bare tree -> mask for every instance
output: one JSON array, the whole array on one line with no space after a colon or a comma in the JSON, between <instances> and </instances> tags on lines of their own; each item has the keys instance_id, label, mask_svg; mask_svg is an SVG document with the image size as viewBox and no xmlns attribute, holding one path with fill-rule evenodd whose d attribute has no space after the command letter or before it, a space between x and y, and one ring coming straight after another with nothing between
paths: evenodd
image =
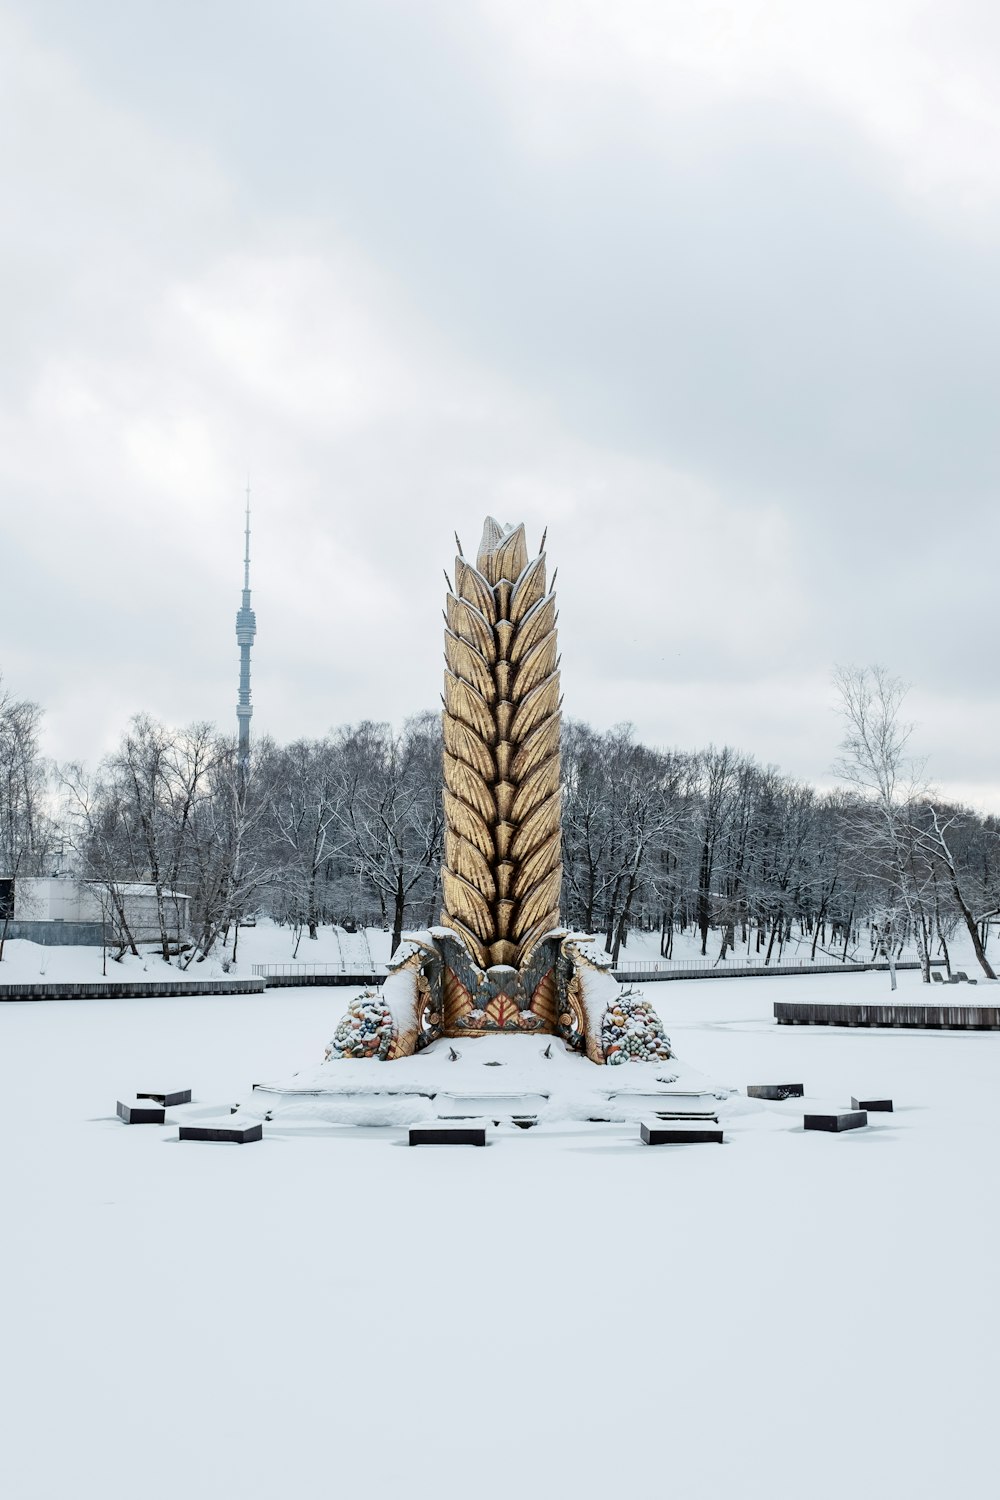
<instances>
[{"instance_id":1,"label":"bare tree","mask_svg":"<svg viewBox=\"0 0 1000 1500\"><path fill-rule=\"evenodd\" d=\"M39 736L42 713L38 704L13 698L0 684L0 875L11 877L16 874L35 875L42 872L52 855L56 829L46 810L46 797L51 777L50 769L40 753Z\"/></svg>"},{"instance_id":2,"label":"bare tree","mask_svg":"<svg viewBox=\"0 0 1000 1500\"><path fill-rule=\"evenodd\" d=\"M837 669L835 679L846 729L836 772L858 795L857 845L884 893L875 904L873 926L889 966L892 990L896 988L895 957L898 945L901 914L905 913L906 927L916 940L924 982L930 980L929 921L923 894L930 872L917 869L912 818L913 807L925 792L921 766L906 753L913 726L899 717L908 686L879 667Z\"/></svg>"},{"instance_id":3,"label":"bare tree","mask_svg":"<svg viewBox=\"0 0 1000 1500\"><path fill-rule=\"evenodd\" d=\"M916 841L921 851L927 854L944 875L973 945L977 960L986 977L993 979L997 977L985 951L981 928L984 917L995 914L995 908L977 917L972 910L965 888L965 882L953 849L952 831L962 823L959 812L943 813L929 803L926 809L930 824L916 831Z\"/></svg>"},{"instance_id":4,"label":"bare tree","mask_svg":"<svg viewBox=\"0 0 1000 1500\"><path fill-rule=\"evenodd\" d=\"M338 821L359 873L376 888L391 915L391 953L399 946L409 902L422 890L430 906L435 893L442 855L443 813L440 791L441 774L440 723L437 715L426 714L407 722L401 735L395 735L388 725L365 722L355 730L344 731L338 739Z\"/></svg>"}]
</instances>

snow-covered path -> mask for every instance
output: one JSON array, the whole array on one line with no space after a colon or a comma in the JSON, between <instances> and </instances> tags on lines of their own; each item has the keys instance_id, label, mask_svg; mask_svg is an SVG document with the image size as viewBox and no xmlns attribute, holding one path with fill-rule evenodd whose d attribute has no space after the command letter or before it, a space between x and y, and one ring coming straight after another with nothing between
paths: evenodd
<instances>
[{"instance_id":1,"label":"snow-covered path","mask_svg":"<svg viewBox=\"0 0 1000 1500\"><path fill-rule=\"evenodd\" d=\"M0 1491L16 1500L140 1493L151 1500L338 1494L363 1500L519 1497L760 1497L784 1490L810 1500L986 1493L997 1390L998 1295L992 1263L998 1228L994 1094L1000 1071L1000 1035L838 1031L772 1025L773 998L883 996L885 975L722 981L649 986L682 1059L724 1084L802 1080L811 1098L842 1102L867 1089L894 1096L898 1111L847 1137L804 1135L795 1101L738 1117L723 1147L642 1148L631 1125L501 1132L491 1150L407 1150L397 1130L272 1134L251 1148L177 1144L176 1129L121 1126L114 1100L135 1087L188 1086L206 1113L319 1057L350 991L278 991L260 997L0 1005L4 1330Z\"/></svg>"}]
</instances>

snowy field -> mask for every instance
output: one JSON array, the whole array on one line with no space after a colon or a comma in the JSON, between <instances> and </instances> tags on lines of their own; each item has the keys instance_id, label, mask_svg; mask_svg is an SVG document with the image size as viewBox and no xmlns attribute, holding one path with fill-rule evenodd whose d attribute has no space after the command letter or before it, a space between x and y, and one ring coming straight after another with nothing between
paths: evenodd
<instances>
[{"instance_id":1,"label":"snowy field","mask_svg":"<svg viewBox=\"0 0 1000 1500\"><path fill-rule=\"evenodd\" d=\"M278 1132L250 1147L178 1144L175 1128L125 1127L114 1117L115 1099L139 1087L193 1086L194 1105L167 1118L214 1113L261 1082L318 1060L351 990L279 991L256 997L0 1004L4 1326L0 1492L14 1500L142 1495L147 1500L312 1496L484 1500L500 1497L718 1497L793 1494L803 1499L985 1495L992 1487L998 1332L996 1148L1000 1034L852 1031L774 1026L773 999L887 997L885 974L650 984L680 1058L721 1084L804 1081L809 1102L849 1103L851 1093L891 1094L897 1110L844 1137L802 1133L800 1101L746 1110L727 1123L726 1145L648 1149L629 1125L501 1131L490 1149L407 1149L395 1130ZM919 976L903 974L899 996L920 997Z\"/></svg>"}]
</instances>

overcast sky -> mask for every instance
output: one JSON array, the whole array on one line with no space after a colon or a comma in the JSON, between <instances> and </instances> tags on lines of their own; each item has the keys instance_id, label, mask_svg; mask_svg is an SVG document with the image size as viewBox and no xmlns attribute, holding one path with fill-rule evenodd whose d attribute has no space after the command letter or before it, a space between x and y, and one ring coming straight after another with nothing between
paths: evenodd
<instances>
[{"instance_id":1,"label":"overcast sky","mask_svg":"<svg viewBox=\"0 0 1000 1500\"><path fill-rule=\"evenodd\" d=\"M290 740L365 717L396 720L439 701L442 601L456 528L470 550L487 511L548 536L558 582L566 712L603 728L627 719L648 742L689 748L726 741L805 779L828 784L839 733L829 682L833 664L880 662L910 682L916 743L947 790L1000 813L1000 681L997 613L1000 345L1000 11L995 4L888 0L341 0L0 0L0 304L0 482L4 519L0 663L7 688L46 707L48 754L97 760L138 709L178 724L208 718L235 730L244 483L253 487L254 731Z\"/></svg>"}]
</instances>

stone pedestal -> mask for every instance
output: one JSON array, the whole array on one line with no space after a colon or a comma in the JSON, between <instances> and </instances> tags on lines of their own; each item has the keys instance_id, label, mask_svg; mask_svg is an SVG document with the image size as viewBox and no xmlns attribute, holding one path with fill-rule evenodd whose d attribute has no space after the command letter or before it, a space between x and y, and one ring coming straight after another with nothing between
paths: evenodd
<instances>
[{"instance_id":1,"label":"stone pedestal","mask_svg":"<svg viewBox=\"0 0 1000 1500\"><path fill-rule=\"evenodd\" d=\"M262 1123L256 1123L241 1126L213 1125L184 1125L179 1128L179 1140L211 1142L223 1142L243 1144L262 1140Z\"/></svg>"},{"instance_id":2,"label":"stone pedestal","mask_svg":"<svg viewBox=\"0 0 1000 1500\"><path fill-rule=\"evenodd\" d=\"M469 1123L451 1123L443 1120L431 1124L409 1127L409 1146L432 1145L468 1145L482 1147L487 1145L487 1130L485 1124Z\"/></svg>"},{"instance_id":3,"label":"stone pedestal","mask_svg":"<svg viewBox=\"0 0 1000 1500\"><path fill-rule=\"evenodd\" d=\"M840 1132L864 1127L868 1124L867 1115L864 1111L823 1114L808 1114L804 1116L804 1130L811 1131Z\"/></svg>"},{"instance_id":4,"label":"stone pedestal","mask_svg":"<svg viewBox=\"0 0 1000 1500\"><path fill-rule=\"evenodd\" d=\"M153 1105L141 1105L129 1102L117 1101L117 1115L127 1124L139 1124L148 1123L161 1125L165 1123L165 1113L164 1108Z\"/></svg>"},{"instance_id":5,"label":"stone pedestal","mask_svg":"<svg viewBox=\"0 0 1000 1500\"><path fill-rule=\"evenodd\" d=\"M650 1120L642 1122L640 1126L640 1138L645 1145L681 1144L688 1143L723 1143L724 1134L721 1126L705 1122L690 1123L671 1121Z\"/></svg>"}]
</instances>

